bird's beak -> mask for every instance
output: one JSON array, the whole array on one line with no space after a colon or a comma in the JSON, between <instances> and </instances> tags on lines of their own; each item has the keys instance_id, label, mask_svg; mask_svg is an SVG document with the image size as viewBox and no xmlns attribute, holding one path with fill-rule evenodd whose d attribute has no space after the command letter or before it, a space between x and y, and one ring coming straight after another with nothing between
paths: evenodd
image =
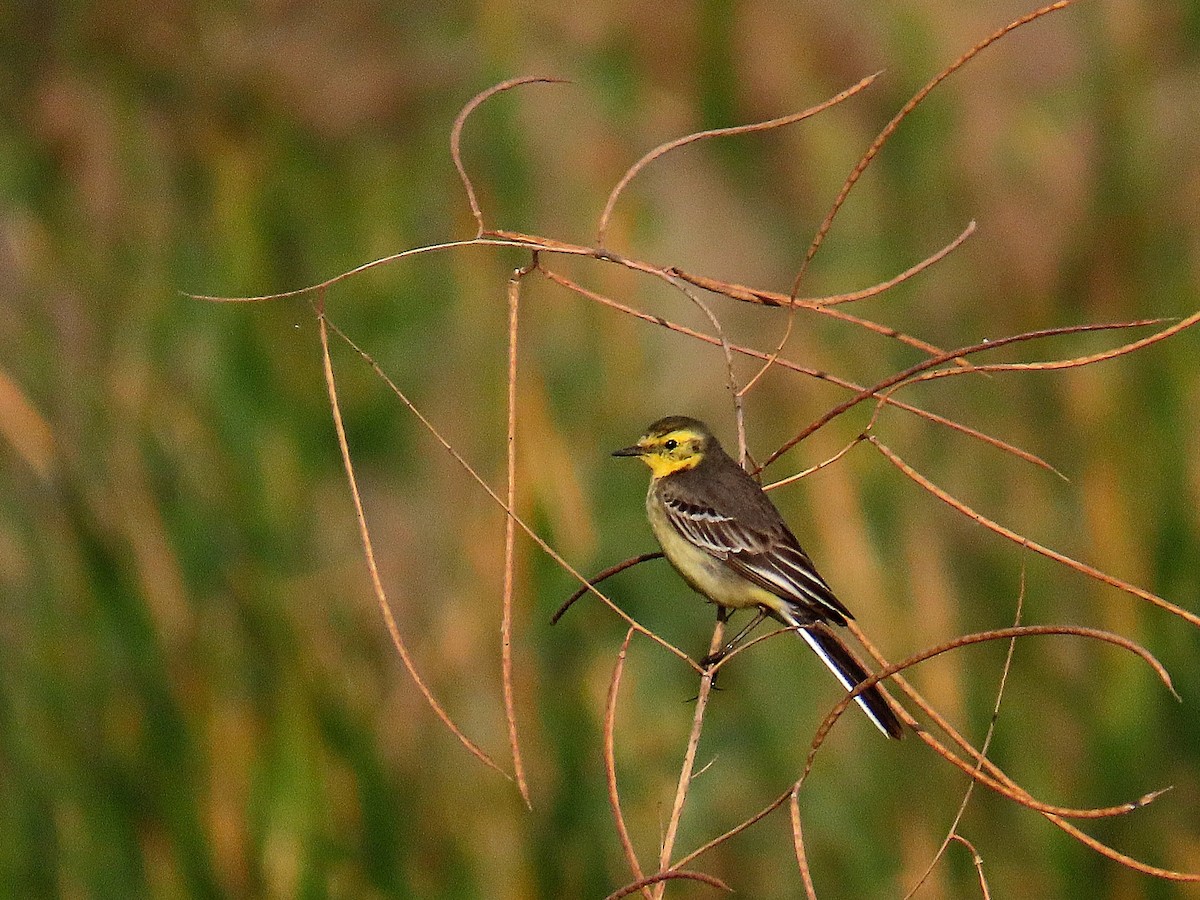
<instances>
[{"instance_id":1,"label":"bird's beak","mask_svg":"<svg viewBox=\"0 0 1200 900\"><path fill-rule=\"evenodd\" d=\"M631 446L611 452L613 457L640 457L645 453L644 448L638 445Z\"/></svg>"}]
</instances>

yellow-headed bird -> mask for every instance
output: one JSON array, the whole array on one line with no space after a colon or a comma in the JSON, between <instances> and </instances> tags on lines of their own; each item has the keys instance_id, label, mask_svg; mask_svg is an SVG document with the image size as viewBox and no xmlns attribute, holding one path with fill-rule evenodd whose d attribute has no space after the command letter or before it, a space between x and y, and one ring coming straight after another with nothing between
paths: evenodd
<instances>
[{"instance_id":1,"label":"yellow-headed bird","mask_svg":"<svg viewBox=\"0 0 1200 900\"><path fill-rule=\"evenodd\" d=\"M653 423L635 445L613 452L614 457L638 457L650 467L652 478L646 504L651 527L667 559L694 590L725 609L754 608L796 629L849 691L869 673L828 625L844 626L852 615L831 590L759 484L725 452L707 425L693 418L672 415ZM903 726L878 684L854 698L876 726L888 737L901 738Z\"/></svg>"}]
</instances>

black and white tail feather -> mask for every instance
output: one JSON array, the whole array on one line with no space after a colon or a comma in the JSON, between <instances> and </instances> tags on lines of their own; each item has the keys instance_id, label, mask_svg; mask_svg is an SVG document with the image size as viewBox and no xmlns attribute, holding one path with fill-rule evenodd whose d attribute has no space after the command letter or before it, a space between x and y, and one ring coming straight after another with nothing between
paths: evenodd
<instances>
[{"instance_id":1,"label":"black and white tail feather","mask_svg":"<svg viewBox=\"0 0 1200 900\"><path fill-rule=\"evenodd\" d=\"M867 671L842 641L825 625L818 623L805 626L797 626L797 632L817 654L848 692L869 676ZM895 713L879 690L873 687L853 698L878 729L887 737L898 738L903 735L903 728Z\"/></svg>"}]
</instances>

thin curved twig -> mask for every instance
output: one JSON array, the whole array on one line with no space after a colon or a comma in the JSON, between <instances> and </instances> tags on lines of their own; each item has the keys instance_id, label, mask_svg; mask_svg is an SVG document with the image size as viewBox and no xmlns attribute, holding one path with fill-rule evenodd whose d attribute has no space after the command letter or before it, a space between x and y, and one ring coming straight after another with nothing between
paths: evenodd
<instances>
[{"instance_id":1,"label":"thin curved twig","mask_svg":"<svg viewBox=\"0 0 1200 900\"><path fill-rule=\"evenodd\" d=\"M582 584L587 584L587 579L581 574L512 509L505 502L402 391L372 357L331 321L325 318L328 327L361 356L422 425L501 509L561 568ZM658 644L699 672L701 668L690 656L635 620L602 592L589 585L587 590L596 596L620 617L628 625Z\"/></svg>"},{"instance_id":2,"label":"thin curved twig","mask_svg":"<svg viewBox=\"0 0 1200 900\"><path fill-rule=\"evenodd\" d=\"M607 896L604 900L617 900L650 886L661 885L670 880L682 879L698 881L727 892L732 893L732 889L724 882L713 876L702 873L693 872L676 868L652 875L630 884Z\"/></svg>"},{"instance_id":3,"label":"thin curved twig","mask_svg":"<svg viewBox=\"0 0 1200 900\"><path fill-rule=\"evenodd\" d=\"M739 464L745 467L747 463L747 445L745 427L743 393L738 386L733 360L733 352L724 332L722 324L710 307L693 292L688 284L668 270L663 270L657 274L683 294L704 313L711 323L718 338L725 358L728 389L733 403L736 428L738 453L737 457Z\"/></svg>"},{"instance_id":4,"label":"thin curved twig","mask_svg":"<svg viewBox=\"0 0 1200 900\"><path fill-rule=\"evenodd\" d=\"M955 349L936 357L929 358L881 380L874 385L862 389L859 394L829 409L797 434L785 442L762 463L759 470L764 469L788 451L834 419L842 415L868 399L888 397L889 389L912 380L915 376L948 362L1012 344L1066 335L1148 326L1162 323L1162 318L1110 323L1094 323L1037 330L983 341ZM981 367L974 365L970 371L979 372Z\"/></svg>"},{"instance_id":5,"label":"thin curved twig","mask_svg":"<svg viewBox=\"0 0 1200 900\"><path fill-rule=\"evenodd\" d=\"M828 458L806 469L763 486L763 491L771 491L798 481L837 462L856 446L865 440L865 435L859 435L848 443L841 449Z\"/></svg>"},{"instance_id":6,"label":"thin curved twig","mask_svg":"<svg viewBox=\"0 0 1200 900\"><path fill-rule=\"evenodd\" d=\"M1093 838L1053 813L1039 813L1054 825L1107 858L1140 872L1165 879L1181 881L1200 881L1200 875L1176 872L1159 868L1143 863L1113 849ZM984 766L993 772L1013 790L1028 796L1019 786L1005 775L990 761L980 755L899 672L890 677L921 710L961 747L974 755L977 761L982 761ZM853 620L847 624L849 629L880 666L887 667L889 663L857 625ZM1137 805L1144 805L1165 791L1160 790L1147 795ZM927 743L937 751L939 747L927 733L919 732Z\"/></svg>"},{"instance_id":7,"label":"thin curved twig","mask_svg":"<svg viewBox=\"0 0 1200 900\"><path fill-rule=\"evenodd\" d=\"M1009 23L975 45L926 83L896 114L874 140L847 177L832 206L817 231L795 278L792 292L794 295L808 266L818 250L849 193L875 157L900 124L925 98L936 87L986 48L1012 31L1046 15L1069 6L1075 0L1060 0L1027 14Z\"/></svg>"},{"instance_id":8,"label":"thin curved twig","mask_svg":"<svg viewBox=\"0 0 1200 900\"><path fill-rule=\"evenodd\" d=\"M639 564L643 562L664 557L664 553L660 551L654 551L630 558L607 569L588 580L585 584L576 590L558 609L550 618L550 625L555 625L572 605L593 587L626 569Z\"/></svg>"},{"instance_id":9,"label":"thin curved twig","mask_svg":"<svg viewBox=\"0 0 1200 900\"><path fill-rule=\"evenodd\" d=\"M1031 795L994 763L978 750L907 681L902 673L898 672L888 676L938 729L943 732L977 764L983 767L997 780L1019 795L1032 799ZM1079 809L1063 810L1064 815L1073 818L1093 818L1103 814L1119 815L1152 801L1166 790L1158 790L1133 801L1133 808L1127 803L1105 809ZM856 623L852 620L847 627L882 669L888 669L892 665L879 651ZM933 749L943 755L949 751L931 744ZM923 739L927 744L933 738L926 733Z\"/></svg>"},{"instance_id":10,"label":"thin curved twig","mask_svg":"<svg viewBox=\"0 0 1200 900\"><path fill-rule=\"evenodd\" d=\"M804 780L812 769L816 755L832 727L859 694L925 660L974 644L1025 636L1048 635L1077 636L1112 644L1135 654L1149 665L1172 694L1176 695L1168 673L1149 651L1127 638L1103 630L1072 626L1016 626L965 635L915 654L896 664L888 664L862 681L836 703L816 730L800 781ZM976 764L983 764L990 774L984 774L943 747L908 713L900 706L902 717L932 749L977 781L1011 800L1036 811L1061 817L1095 819L1122 815L1143 807L1169 789L1159 789L1134 800L1104 808L1080 809L1063 807L1038 801L1021 788L978 750L969 748ZM965 749L971 746L958 738L954 736Z\"/></svg>"},{"instance_id":11,"label":"thin curved twig","mask_svg":"<svg viewBox=\"0 0 1200 900\"><path fill-rule=\"evenodd\" d=\"M584 287L554 271L542 267L538 270L553 282L588 299L598 302L620 312L714 346L721 347L720 339L658 316L641 311ZM987 444L1062 477L1059 471L1038 456L971 427L897 399L885 398L889 405L956 431ZM791 371L824 381L850 391L866 393L869 389L828 372L801 365L781 357L777 361L778 365ZM766 360L769 355L762 351L736 344L729 344L732 351L755 359ZM940 360L947 361L955 355L945 352ZM881 394L867 394L878 399L883 399ZM852 398L855 403L861 400Z\"/></svg>"},{"instance_id":12,"label":"thin curved twig","mask_svg":"<svg viewBox=\"0 0 1200 900\"><path fill-rule=\"evenodd\" d=\"M820 297L794 297L788 294L736 284L686 272L676 268L671 270L684 280L710 291L741 301L771 307L797 306L819 312L835 306L868 298L881 294L936 264L963 244L976 231L976 223L972 220L963 231L949 244L890 279L856 291Z\"/></svg>"},{"instance_id":13,"label":"thin curved twig","mask_svg":"<svg viewBox=\"0 0 1200 900\"><path fill-rule=\"evenodd\" d=\"M975 856L977 870L985 898L988 893L982 870L982 861L972 844L958 834L958 829L977 784L977 779L973 775L969 780L961 801L944 840L924 871L902 900L910 900L923 885L945 854L951 842L957 840L967 846ZM979 750L980 758L976 763L976 774L983 768L984 762L994 736L1000 708L1010 674L1018 637L1014 635L1009 641L989 724ZM1023 557L1013 625L1020 626L1023 612L1026 587L1026 571Z\"/></svg>"},{"instance_id":14,"label":"thin curved twig","mask_svg":"<svg viewBox=\"0 0 1200 900\"><path fill-rule=\"evenodd\" d=\"M461 134L466 120L477 107L490 98L500 93L522 85L536 83L569 83L565 79L543 76L521 76L501 82L479 93L464 106L456 117L450 135L450 149L454 165L464 186L472 214L478 226L476 238L482 237L485 229L483 217L472 182L467 173L461 157Z\"/></svg>"},{"instance_id":15,"label":"thin curved twig","mask_svg":"<svg viewBox=\"0 0 1200 900\"><path fill-rule=\"evenodd\" d=\"M675 139L662 144L647 153L631 166L613 188L607 200L598 224L596 242L599 247L605 246L609 222L617 200L627 185L645 166L669 152L694 142L713 137L732 136L763 131L799 122L823 111L845 100L869 86L879 76L878 72L861 79L858 83L823 102L804 111L753 124L706 130Z\"/></svg>"},{"instance_id":16,"label":"thin curved twig","mask_svg":"<svg viewBox=\"0 0 1200 900\"><path fill-rule=\"evenodd\" d=\"M1150 592L1022 536L975 511L930 481L910 466L893 451L871 434L866 439L877 448L884 457L918 485L959 512L995 533L1094 579L1144 600L1181 618L1196 627L1200 627L1200 616L1174 604Z\"/></svg>"},{"instance_id":17,"label":"thin curved twig","mask_svg":"<svg viewBox=\"0 0 1200 900\"><path fill-rule=\"evenodd\" d=\"M613 813L619 839L634 878L639 882L644 881L645 877L626 826L619 797L614 749L616 707L619 687L630 642L635 632L629 629L619 650L610 682L603 723L603 755L609 803ZM642 890L647 900L653 900L648 883Z\"/></svg>"},{"instance_id":18,"label":"thin curved twig","mask_svg":"<svg viewBox=\"0 0 1200 900\"><path fill-rule=\"evenodd\" d=\"M789 788L773 801L755 814L716 838L711 840L684 856L674 865L677 868L687 864L705 853L749 828L786 803L792 795L793 789Z\"/></svg>"},{"instance_id":19,"label":"thin curved twig","mask_svg":"<svg viewBox=\"0 0 1200 900\"><path fill-rule=\"evenodd\" d=\"M406 258L424 254L471 247L511 247L530 250L548 249L540 242L506 237L484 237L444 242L413 248L368 261L315 284L282 292L263 295L233 297L180 292L186 298L199 301L218 303L260 303L295 298L321 292L362 273L394 263ZM591 255L592 251L588 248L571 245L564 245L555 252L571 255Z\"/></svg>"},{"instance_id":20,"label":"thin curved twig","mask_svg":"<svg viewBox=\"0 0 1200 900\"><path fill-rule=\"evenodd\" d=\"M981 372L1051 371L1080 367L1112 359L1135 352L1190 328L1200 322L1200 310L1147 337L1115 348L1076 358L1025 363L1004 363L976 365L973 370ZM960 369L941 369L924 372L896 386L892 392L906 386L960 374ZM1151 324L1150 319L1137 324ZM1153 320L1154 325L1164 320Z\"/></svg>"},{"instance_id":21,"label":"thin curved twig","mask_svg":"<svg viewBox=\"0 0 1200 900\"><path fill-rule=\"evenodd\" d=\"M804 847L798 796L801 783L797 782L789 792L790 798L789 808L793 839L793 848L802 880L807 900L817 900L814 883Z\"/></svg>"},{"instance_id":22,"label":"thin curved twig","mask_svg":"<svg viewBox=\"0 0 1200 900\"><path fill-rule=\"evenodd\" d=\"M511 780L511 776L506 772L484 751L466 736L438 702L420 675L403 639L391 610L377 567L364 508L353 467L340 408L329 349L328 324L324 312L322 294L317 314L322 353L322 365L339 447L350 488L373 591L393 645L418 690L434 713L469 752L490 768Z\"/></svg>"},{"instance_id":23,"label":"thin curved twig","mask_svg":"<svg viewBox=\"0 0 1200 900\"><path fill-rule=\"evenodd\" d=\"M990 900L991 895L985 875L983 871L983 861L982 857L972 843L964 837L957 833L952 833L949 839L962 845L971 853L973 864L976 870L983 900Z\"/></svg>"},{"instance_id":24,"label":"thin curved twig","mask_svg":"<svg viewBox=\"0 0 1200 900\"><path fill-rule=\"evenodd\" d=\"M691 728L674 800L660 852L659 871L667 871L670 867L670 861L682 816L683 809L692 780L695 758L715 672L711 667L702 671ZM724 619L718 617L710 642L709 655L716 653L722 645L724 637ZM665 885L661 885L655 893L656 898L661 898Z\"/></svg>"}]
</instances>

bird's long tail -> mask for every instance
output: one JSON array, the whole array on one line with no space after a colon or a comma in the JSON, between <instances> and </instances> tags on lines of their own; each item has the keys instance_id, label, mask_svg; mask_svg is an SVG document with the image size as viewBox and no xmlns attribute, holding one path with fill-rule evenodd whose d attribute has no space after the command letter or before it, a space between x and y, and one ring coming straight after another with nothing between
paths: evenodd
<instances>
[{"instance_id":1,"label":"bird's long tail","mask_svg":"<svg viewBox=\"0 0 1200 900\"><path fill-rule=\"evenodd\" d=\"M824 624L818 623L797 628L798 634L803 637L848 691L868 677L868 672L842 640ZM854 698L874 724L888 737L901 738L903 733L903 725L879 686L875 685Z\"/></svg>"}]
</instances>

